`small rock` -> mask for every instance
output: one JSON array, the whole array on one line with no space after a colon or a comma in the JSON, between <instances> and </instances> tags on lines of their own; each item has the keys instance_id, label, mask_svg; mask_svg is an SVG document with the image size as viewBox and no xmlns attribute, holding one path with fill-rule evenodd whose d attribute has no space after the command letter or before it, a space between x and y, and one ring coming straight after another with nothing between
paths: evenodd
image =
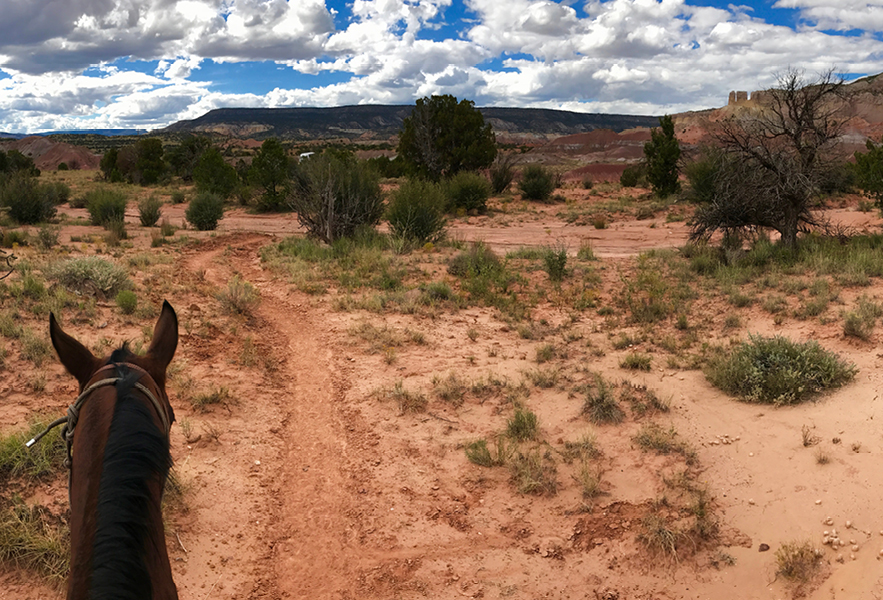
<instances>
[{"instance_id":1,"label":"small rock","mask_svg":"<svg viewBox=\"0 0 883 600\"><path fill-rule=\"evenodd\" d=\"M765 552L769 550L770 548L770 546L769 545L765 543L761 543L759 546L759 552Z\"/></svg>"},{"instance_id":2,"label":"small rock","mask_svg":"<svg viewBox=\"0 0 883 600\"><path fill-rule=\"evenodd\" d=\"M857 545L852 545L851 549L853 553L858 552L859 550L859 546Z\"/></svg>"},{"instance_id":3,"label":"small rock","mask_svg":"<svg viewBox=\"0 0 883 600\"><path fill-rule=\"evenodd\" d=\"M755 503L754 499L753 498L749 498L748 501L749 505L754 505Z\"/></svg>"},{"instance_id":4,"label":"small rock","mask_svg":"<svg viewBox=\"0 0 883 600\"><path fill-rule=\"evenodd\" d=\"M816 505L820 505L822 502L822 500L821 499L817 499L815 502Z\"/></svg>"}]
</instances>

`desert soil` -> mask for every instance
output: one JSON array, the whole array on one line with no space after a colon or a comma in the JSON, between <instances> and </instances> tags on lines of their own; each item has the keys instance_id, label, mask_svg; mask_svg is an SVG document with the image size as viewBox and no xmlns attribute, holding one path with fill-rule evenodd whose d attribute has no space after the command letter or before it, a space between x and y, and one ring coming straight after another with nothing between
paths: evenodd
<instances>
[{"instance_id":1,"label":"desert soil","mask_svg":"<svg viewBox=\"0 0 883 600\"><path fill-rule=\"evenodd\" d=\"M571 330L581 335L569 349L568 364L576 378L580 367L648 388L673 405L658 421L674 427L698 452L697 480L709 490L721 533L718 542L676 561L647 552L636 539L640 520L665 490L659 473L678 470L678 458L642 453L631 439L642 423L635 417L620 425L591 426L565 387L531 388L526 404L538 415L543 438L556 447L592 429L600 446L603 493L587 511L573 479L561 472L557 495L519 495L505 469L477 467L466 459L463 445L502 430L511 412L503 397L471 398L458 408L433 396L432 379L454 373L471 381L490 375L516 383L535 367L537 340L525 339L483 307L424 316L335 311L328 296L305 294L261 263L260 248L301 231L292 215L258 216L234 209L215 233L183 232L200 242L151 250L149 233L129 214L133 246L124 255L153 251L168 261L135 276L142 302L171 301L182 325L169 393L179 422L170 435L175 470L185 489L182 506L167 513L168 547L181 600L264 599L510 598L669 599L779 599L800 592L776 576L775 551L788 541L808 539L820 545L826 517L859 549L825 550L822 578L803 592L813 599L883 598L883 516L880 511L883 402L879 333L869 343L846 340L840 324L788 319L780 324L760 308L747 309L745 326L735 332L722 328L728 305L712 299L700 307L703 341L723 343L751 332L816 340L858 365L859 377L847 387L800 407L772 408L738 402L709 385L701 371L668 367L657 357L650 372L626 371L618 365L628 349L614 350L603 318L592 309L578 314ZM566 223L551 210L458 219L450 235L465 240L481 239L502 252L523 246L565 245L573 255L586 239L601 260L605 282L628 276L640 251L683 245L687 228L681 221L620 219L606 229ZM11 349L0 383L0 432L18 429L36 412L60 415L75 395L75 384L52 356L44 368L48 383L41 394L30 390L34 367ZM91 346L102 340L137 339L152 319L132 320L106 301L91 322L65 322L65 329ZM64 594L25 571L0 570L0 600L58 599ZM224 316L215 295L235 274L256 285L262 300L249 317ZM422 332L426 343L401 346L393 356L372 350L351 331L362 324ZM430 398L427 412L401 414L397 405L376 392L399 383ZM33 492L33 499L65 511L66 480L62 476ZM185 398L219 386L229 389L229 399L204 411L195 410ZM845 206L830 214L856 228L880 226L876 216ZM64 225L60 240L76 254L95 251L69 238L101 231L86 225ZM535 308L534 318L554 328L571 317L568 310L546 303ZM808 425L831 461L823 466L801 442L801 428ZM184 206L166 206L166 217L180 223ZM246 337L253 341L250 361L242 354ZM861 291L879 297L883 282ZM731 565L718 563L723 552L736 561ZM84 216L83 210L64 209L69 216Z\"/></svg>"}]
</instances>

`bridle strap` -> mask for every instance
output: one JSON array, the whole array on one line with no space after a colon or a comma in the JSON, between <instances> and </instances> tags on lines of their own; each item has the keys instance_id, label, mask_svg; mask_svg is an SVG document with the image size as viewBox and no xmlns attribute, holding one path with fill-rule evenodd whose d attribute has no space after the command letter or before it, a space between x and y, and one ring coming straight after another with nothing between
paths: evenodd
<instances>
[{"instance_id":1,"label":"bridle strap","mask_svg":"<svg viewBox=\"0 0 883 600\"><path fill-rule=\"evenodd\" d=\"M67 468L71 467L74 430L82 407L93 391L101 387L113 385L120 381L121 377L110 377L90 383L68 408L66 416L57 419L48 425L45 430L26 443L26 447L30 448L56 426L64 424L61 431L62 436L65 440L67 453L64 463ZM132 385L149 399L161 421L167 439L169 436L171 423L167 412L157 396L146 386L137 381ZM111 363L100 368L93 374L93 378L102 371L123 366L140 372L150 380L157 389L159 389L152 377L143 368L130 363Z\"/></svg>"}]
</instances>

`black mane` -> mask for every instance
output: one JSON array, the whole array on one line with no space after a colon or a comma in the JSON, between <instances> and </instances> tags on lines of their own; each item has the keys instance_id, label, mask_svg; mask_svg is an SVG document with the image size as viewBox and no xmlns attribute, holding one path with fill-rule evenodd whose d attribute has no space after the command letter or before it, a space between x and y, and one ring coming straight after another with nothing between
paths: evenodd
<instances>
[{"instance_id":1,"label":"black mane","mask_svg":"<svg viewBox=\"0 0 883 600\"><path fill-rule=\"evenodd\" d=\"M155 481L164 483L172 463L167 439L154 423L151 407L131 389L139 377L137 373L129 373L125 367L118 366L118 375L122 377L116 384L117 399L104 454L103 468L99 488L97 518L92 561L92 573L89 596L91 600L149 600L153 594L145 558L151 497L148 482ZM113 352L112 359L131 354L125 344Z\"/></svg>"}]
</instances>

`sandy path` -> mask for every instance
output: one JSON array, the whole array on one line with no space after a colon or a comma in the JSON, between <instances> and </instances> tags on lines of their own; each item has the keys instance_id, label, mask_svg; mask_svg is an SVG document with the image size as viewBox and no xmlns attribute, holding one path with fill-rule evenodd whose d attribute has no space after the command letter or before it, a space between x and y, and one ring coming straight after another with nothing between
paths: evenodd
<instances>
[{"instance_id":1,"label":"sandy path","mask_svg":"<svg viewBox=\"0 0 883 600\"><path fill-rule=\"evenodd\" d=\"M270 473L262 476L268 495L268 519L260 531L267 548L260 580L255 582L251 597L310 598L328 598L348 587L356 563L348 540L354 531L347 524L352 505L345 467L348 461L348 437L356 432L356 425L345 426L340 404L340 389L345 383L335 376L333 355L326 336L315 321L316 317L286 292L285 286L275 285L259 267L259 248L269 240L266 236L244 235L220 240L228 244L207 252L201 252L188 261L187 268L194 271L205 270L205 279L221 289L235 271L260 289L262 301L253 314L261 335L265 333L282 363L273 379L274 413L255 434L275 440L273 457L261 463ZM242 410L251 411L249 399L244 399Z\"/></svg>"}]
</instances>

